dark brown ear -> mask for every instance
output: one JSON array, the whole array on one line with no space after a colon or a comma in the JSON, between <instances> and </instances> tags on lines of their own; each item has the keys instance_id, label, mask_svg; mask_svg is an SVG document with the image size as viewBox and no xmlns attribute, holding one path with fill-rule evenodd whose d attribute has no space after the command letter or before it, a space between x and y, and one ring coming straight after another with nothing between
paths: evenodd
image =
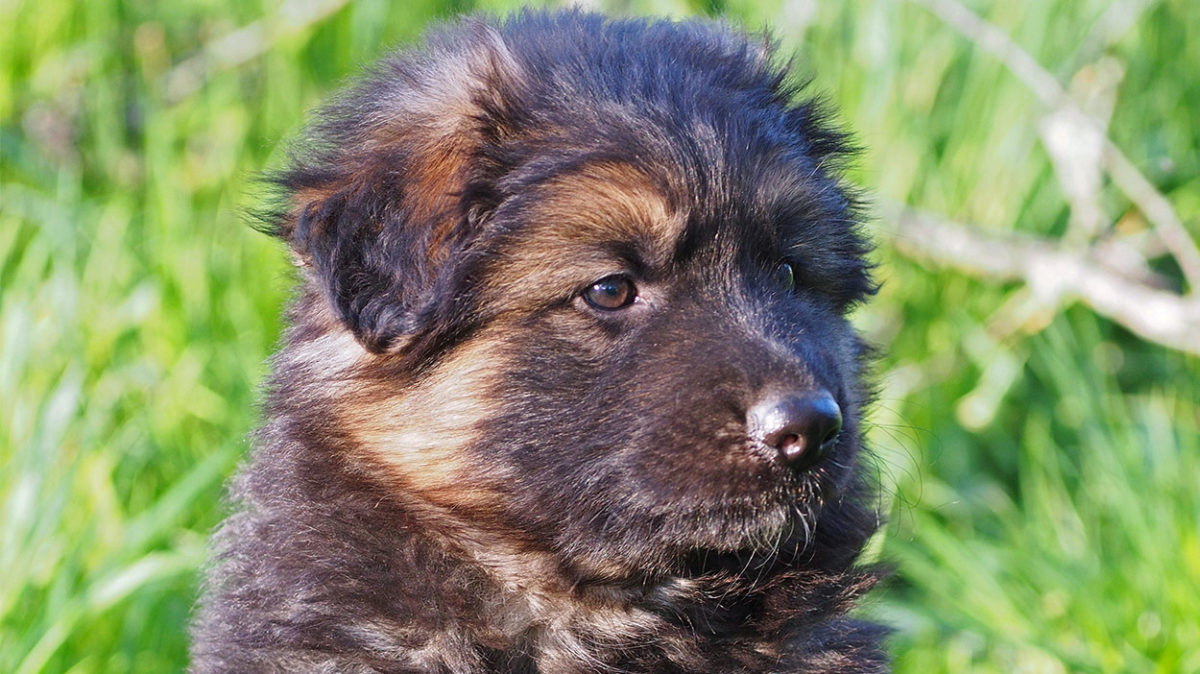
<instances>
[{"instance_id":1,"label":"dark brown ear","mask_svg":"<svg viewBox=\"0 0 1200 674\"><path fill-rule=\"evenodd\" d=\"M452 25L429 37L428 46L417 52L401 52L386 59L319 113L317 121L293 152L291 166L271 178L284 192L288 206L274 223L272 232L287 240L330 305L370 352L401 351L436 313L434 286L454 275L462 251L491 206L488 185L498 177L498 169L487 151L520 80L520 71L496 30L476 21Z\"/></svg>"}]
</instances>

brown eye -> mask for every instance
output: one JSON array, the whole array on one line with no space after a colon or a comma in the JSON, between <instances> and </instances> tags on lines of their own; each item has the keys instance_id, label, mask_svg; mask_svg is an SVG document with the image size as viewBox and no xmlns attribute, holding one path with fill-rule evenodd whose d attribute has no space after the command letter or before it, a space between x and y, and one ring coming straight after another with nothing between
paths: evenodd
<instances>
[{"instance_id":1,"label":"brown eye","mask_svg":"<svg viewBox=\"0 0 1200 674\"><path fill-rule=\"evenodd\" d=\"M630 278L619 275L613 275L595 282L581 294L586 303L597 310L610 311L622 309L633 303L637 296L637 289Z\"/></svg>"},{"instance_id":2,"label":"brown eye","mask_svg":"<svg viewBox=\"0 0 1200 674\"><path fill-rule=\"evenodd\" d=\"M781 262L772 273L771 279L773 284L777 287L786 292L791 292L795 286L794 272L792 266L786 262Z\"/></svg>"}]
</instances>

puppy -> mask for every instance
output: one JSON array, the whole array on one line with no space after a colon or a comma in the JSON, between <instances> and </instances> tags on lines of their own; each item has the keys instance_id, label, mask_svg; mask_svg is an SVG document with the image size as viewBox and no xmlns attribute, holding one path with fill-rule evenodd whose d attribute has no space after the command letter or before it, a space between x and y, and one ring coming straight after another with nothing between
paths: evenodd
<instances>
[{"instance_id":1,"label":"puppy","mask_svg":"<svg viewBox=\"0 0 1200 674\"><path fill-rule=\"evenodd\" d=\"M193 672L885 672L881 629L845 615L877 577L855 561L878 522L859 456L865 349L845 315L874 291L858 209L837 175L848 145L810 102L798 102L766 43L715 22L626 20L569 12L521 14L505 21L464 20L434 30L423 47L390 56L324 110L276 180L284 199L271 227L295 252L304 281L274 371L253 458L231 487L237 507L215 536L215 557L194 626Z\"/></svg>"}]
</instances>

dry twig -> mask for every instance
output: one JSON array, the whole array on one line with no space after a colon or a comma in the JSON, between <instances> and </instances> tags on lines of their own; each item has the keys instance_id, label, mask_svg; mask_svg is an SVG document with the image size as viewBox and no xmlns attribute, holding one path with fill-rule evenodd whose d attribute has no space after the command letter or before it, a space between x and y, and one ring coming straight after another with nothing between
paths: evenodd
<instances>
[{"instance_id":1,"label":"dry twig","mask_svg":"<svg viewBox=\"0 0 1200 674\"><path fill-rule=\"evenodd\" d=\"M1047 71L1026 51L1001 30L972 12L956 0L912 0L928 9L952 27L999 60L1050 110L1070 109L1081 117L1086 117L1052 74ZM1200 290L1200 252L1170 203L1106 135L1102 160L1114 183L1136 206L1153 226L1180 268L1187 282L1190 296L1196 296Z\"/></svg>"},{"instance_id":2,"label":"dry twig","mask_svg":"<svg viewBox=\"0 0 1200 674\"><path fill-rule=\"evenodd\" d=\"M891 229L896 248L905 255L966 271L974 275L1002 281L1023 281L1043 306L1059 306L1072 299L1078 300L1144 338L1178 350L1200 355L1200 297L1185 297L1131 280L1109 268L1088 249L1063 251L1053 241L1013 233L997 235L895 205L879 204L881 220Z\"/></svg>"}]
</instances>

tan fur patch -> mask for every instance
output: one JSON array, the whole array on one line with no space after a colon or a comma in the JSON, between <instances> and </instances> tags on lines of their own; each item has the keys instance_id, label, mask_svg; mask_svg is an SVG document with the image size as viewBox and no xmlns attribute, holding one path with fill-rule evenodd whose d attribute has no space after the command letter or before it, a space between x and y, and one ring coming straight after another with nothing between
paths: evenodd
<instances>
[{"instance_id":1,"label":"tan fur patch","mask_svg":"<svg viewBox=\"0 0 1200 674\"><path fill-rule=\"evenodd\" d=\"M520 244L504 252L504 263L491 271L489 299L505 309L528 309L549 295L566 297L578 291L581 285L610 274L628 271L626 262L613 254L613 244L626 245L637 251L642 263L652 268L662 268L668 263L685 226L685 215L674 211L649 176L628 164L598 163L539 186L536 210L530 216L529 230L522 232ZM538 288L537 294L522 291L532 287Z\"/></svg>"},{"instance_id":2,"label":"tan fur patch","mask_svg":"<svg viewBox=\"0 0 1200 674\"><path fill-rule=\"evenodd\" d=\"M485 507L494 499L464 450L477 441L477 424L493 414L502 402L492 397L493 381L506 367L495 352L496 343L485 333L454 351L430 373L410 382L396 382L360 377L358 392L339 392L335 400L338 410L336 416L350 438L354 452L361 453L367 464L381 467L387 479L406 492L415 494L434 505L450 508L469 506ZM505 476L490 474L487 481L500 481Z\"/></svg>"},{"instance_id":3,"label":"tan fur patch","mask_svg":"<svg viewBox=\"0 0 1200 674\"><path fill-rule=\"evenodd\" d=\"M290 359L293 364L317 376L316 387L323 387L338 381L347 382L351 372L367 357L367 353L351 332L339 325L321 336L300 345L290 352Z\"/></svg>"}]
</instances>

